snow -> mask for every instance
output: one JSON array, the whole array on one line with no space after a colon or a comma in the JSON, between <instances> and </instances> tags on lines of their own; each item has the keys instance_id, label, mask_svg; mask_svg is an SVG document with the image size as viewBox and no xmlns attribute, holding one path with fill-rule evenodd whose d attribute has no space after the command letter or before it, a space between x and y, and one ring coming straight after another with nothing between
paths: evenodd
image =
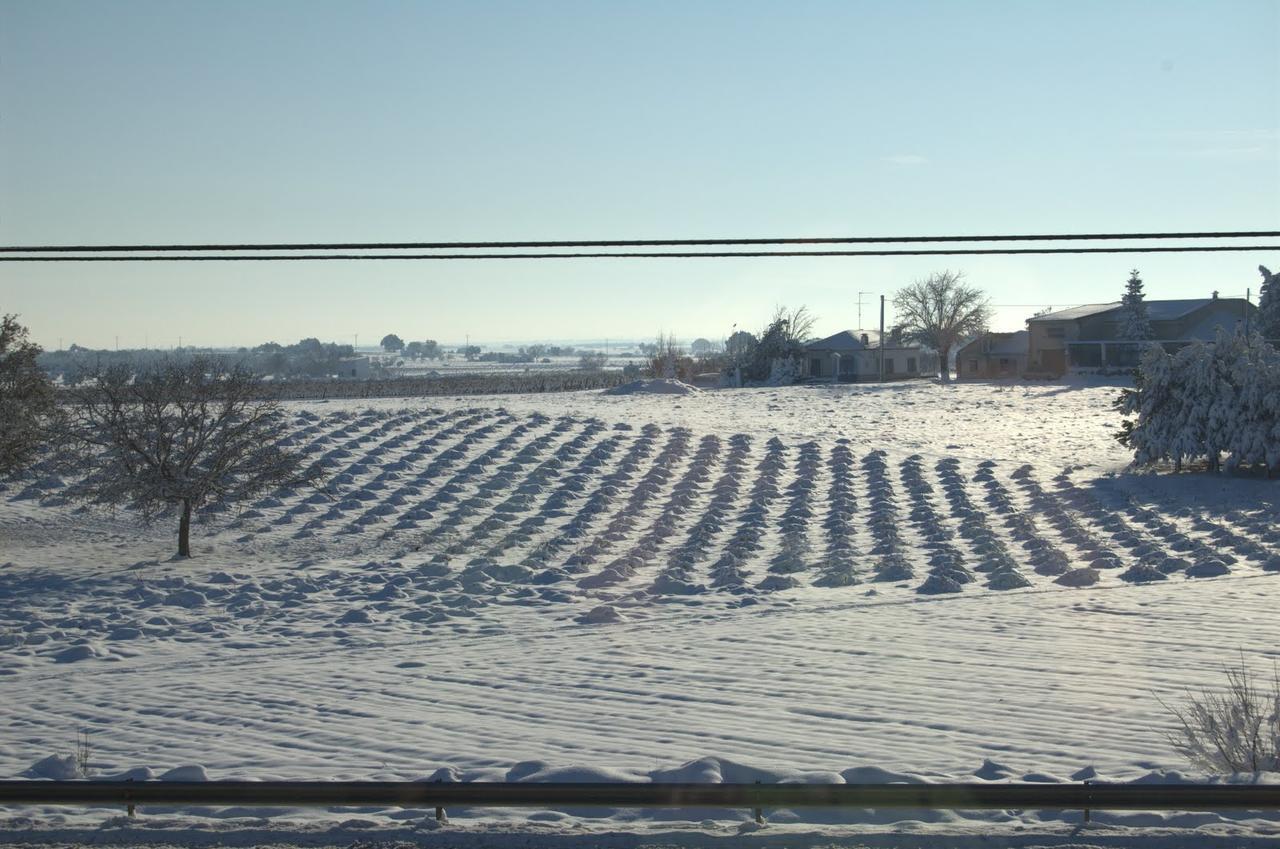
<instances>
[{"instance_id":1,"label":"snow","mask_svg":"<svg viewBox=\"0 0 1280 849\"><path fill-rule=\"evenodd\" d=\"M918 384L730 390L678 396L600 394L291 404L293 443L333 462L333 498L283 490L197 527L190 561L172 559L173 528L59 503L60 482L18 482L0 497L0 779L42 774L74 750L76 729L90 730L92 775L170 779L349 779L671 781L1195 780L1165 738L1170 719L1156 701L1220 683L1222 666L1243 654L1264 664L1276 656L1277 500L1266 480L1118 473L1129 458L1110 436L1118 427L1111 385ZM623 832L736 836L750 811L453 811L443 827L426 812L374 809L252 811L258 836L284 828L399 839L482 827L537 840L592 834L606 847ZM1079 824L1080 812L771 812L763 835L829 835L862 829L929 835L1020 829L1062 837ZM1255 814L1096 814L1097 829L1190 827L1209 845L1226 834L1275 834L1280 820ZM6 826L48 836L101 825L103 810L14 810ZM182 842L180 823L235 821L237 812L195 808L143 816L163 838Z\"/></svg>"},{"instance_id":2,"label":"snow","mask_svg":"<svg viewBox=\"0 0 1280 849\"><path fill-rule=\"evenodd\" d=\"M667 395L688 395L700 392L697 388L674 378L660 378L656 379L641 379L629 382L603 391L606 395L625 395L644 394Z\"/></svg>"}]
</instances>

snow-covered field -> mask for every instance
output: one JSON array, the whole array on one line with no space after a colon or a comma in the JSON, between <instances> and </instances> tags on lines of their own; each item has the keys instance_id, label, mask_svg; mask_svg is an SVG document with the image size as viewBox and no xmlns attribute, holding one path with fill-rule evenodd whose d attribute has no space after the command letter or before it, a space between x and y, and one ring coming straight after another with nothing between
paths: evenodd
<instances>
[{"instance_id":1,"label":"snow-covered field","mask_svg":"<svg viewBox=\"0 0 1280 849\"><path fill-rule=\"evenodd\" d=\"M192 561L172 561L173 529L59 503L60 480L34 480L0 495L0 778L21 777L46 756L73 752L78 728L90 730L93 773L237 778L443 778L449 780L1181 780L1160 698L1177 701L1185 688L1216 684L1239 653L1265 664L1279 655L1280 506L1268 481L1117 474L1125 463L1109 386L902 383L883 387L801 387L663 395L598 393L291 405L290 443L331 463L333 496L283 491L203 525ZM1074 827L1080 812L831 814L771 812L772 829L790 821L900 830ZM596 819L523 812L472 812L486 823L537 824L538 834L665 827L685 812L608 812ZM1185 825L1201 836L1278 833L1280 816L1096 814L1100 827ZM339 822L352 812L186 811L192 815ZM20 826L101 822L104 812L24 811ZM425 812L360 811L375 826L399 829ZM744 810L698 827L710 835L748 816Z\"/></svg>"}]
</instances>

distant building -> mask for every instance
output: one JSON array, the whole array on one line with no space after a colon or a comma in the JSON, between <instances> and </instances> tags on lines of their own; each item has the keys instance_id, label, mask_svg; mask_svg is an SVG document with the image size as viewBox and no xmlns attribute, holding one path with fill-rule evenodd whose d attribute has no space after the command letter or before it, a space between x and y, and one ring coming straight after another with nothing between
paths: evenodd
<instances>
[{"instance_id":1,"label":"distant building","mask_svg":"<svg viewBox=\"0 0 1280 849\"><path fill-rule=\"evenodd\" d=\"M872 330L846 330L829 337L805 345L805 363L804 376L810 379L837 382L873 381L879 379L881 354L883 353L885 379L898 379L936 376L938 372L938 359L936 354L919 346L906 345L890 337L881 349L879 332Z\"/></svg>"},{"instance_id":2,"label":"distant building","mask_svg":"<svg viewBox=\"0 0 1280 849\"><path fill-rule=\"evenodd\" d=\"M1119 338L1121 303L1114 302L1081 306L1033 317L1027 321L1029 336L1027 372L1057 377L1069 371L1099 368L1130 368L1136 365L1143 346ZM1230 331L1257 320L1257 307L1241 298L1219 298L1216 292L1209 299L1151 300L1145 302L1153 333L1152 341L1162 343L1170 352L1195 341L1213 341L1219 327Z\"/></svg>"},{"instance_id":3,"label":"distant building","mask_svg":"<svg viewBox=\"0 0 1280 849\"><path fill-rule=\"evenodd\" d=\"M1029 332L1024 330L1015 332L990 332L982 334L958 350L956 360L956 379L986 379L1020 377L1026 371L1029 347Z\"/></svg>"},{"instance_id":4,"label":"distant building","mask_svg":"<svg viewBox=\"0 0 1280 849\"><path fill-rule=\"evenodd\" d=\"M369 357L353 357L340 359L338 363L338 377L348 379L368 379L371 375L371 366Z\"/></svg>"}]
</instances>

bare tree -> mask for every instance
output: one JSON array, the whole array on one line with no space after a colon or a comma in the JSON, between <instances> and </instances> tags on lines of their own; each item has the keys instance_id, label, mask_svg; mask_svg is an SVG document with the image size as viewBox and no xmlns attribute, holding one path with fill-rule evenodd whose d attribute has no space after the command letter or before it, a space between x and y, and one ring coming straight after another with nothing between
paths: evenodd
<instances>
[{"instance_id":1,"label":"bare tree","mask_svg":"<svg viewBox=\"0 0 1280 849\"><path fill-rule=\"evenodd\" d=\"M673 379L681 377L680 370L681 361L684 357L684 351L678 344L674 334L659 333L654 348L654 352L650 357L649 368L652 375L656 378L664 378Z\"/></svg>"},{"instance_id":2,"label":"bare tree","mask_svg":"<svg viewBox=\"0 0 1280 849\"><path fill-rule=\"evenodd\" d=\"M895 294L893 301L898 320L907 338L933 348L939 352L942 382L950 382L949 353L964 338L985 331L991 316L991 308L983 290L963 284L961 272L942 271L904 287Z\"/></svg>"},{"instance_id":3,"label":"bare tree","mask_svg":"<svg viewBox=\"0 0 1280 849\"><path fill-rule=\"evenodd\" d=\"M23 470L33 461L47 435L46 429L55 410L54 391L50 379L36 361L43 349L29 341L27 328L18 323L16 315L4 315L0 322L0 475L6 475Z\"/></svg>"},{"instance_id":4,"label":"bare tree","mask_svg":"<svg viewBox=\"0 0 1280 849\"><path fill-rule=\"evenodd\" d=\"M776 327L781 328L784 342L789 346L795 347L801 346L810 340L813 326L816 322L816 317L808 310L807 306L802 305L790 310L782 306L777 307L769 325L761 332L762 336L768 333L770 328Z\"/></svg>"},{"instance_id":5,"label":"bare tree","mask_svg":"<svg viewBox=\"0 0 1280 849\"><path fill-rule=\"evenodd\" d=\"M165 360L138 375L119 365L95 373L75 394L67 408L63 430L69 454L86 474L67 490L71 497L111 506L126 505L139 511L145 520L175 511L179 513L178 557L190 557L189 531L193 512L219 504L235 503L275 487L318 484L322 473L317 465L304 466L303 457L278 443L284 413L274 401L263 400L263 384L249 369L238 365L229 369L213 359Z\"/></svg>"}]
</instances>

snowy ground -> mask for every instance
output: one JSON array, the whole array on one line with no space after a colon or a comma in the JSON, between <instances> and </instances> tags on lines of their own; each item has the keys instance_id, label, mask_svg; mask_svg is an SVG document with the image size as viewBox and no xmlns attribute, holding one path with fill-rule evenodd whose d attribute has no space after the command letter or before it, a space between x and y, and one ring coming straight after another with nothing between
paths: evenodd
<instances>
[{"instance_id":1,"label":"snowy ground","mask_svg":"<svg viewBox=\"0 0 1280 849\"><path fill-rule=\"evenodd\" d=\"M1156 696L1176 700L1186 686L1216 685L1239 650L1262 663L1277 657L1278 505L1268 482L1123 474L1110 386L911 385L791 388L666 395L559 395L293 405L291 442L331 462L335 498L282 491L202 527L193 561L171 561L172 530L59 503L57 479L10 488L0 508L0 778L20 777L45 756L73 751L77 729L90 729L94 775L179 773L217 778L445 778L453 780L1181 780ZM1077 826L1080 813L773 812L770 828L826 835L829 829L924 834L1024 828L1059 837ZM473 821L569 838L676 827L688 812L601 813L454 812L455 831ZM226 823L327 828L356 816L384 835L424 821L422 812L182 811ZM1280 820L1213 815L1095 814L1096 828L1185 826L1204 838L1280 833ZM102 822L106 812L22 811L8 832ZM749 812L720 812L697 833L734 835Z\"/></svg>"}]
</instances>

